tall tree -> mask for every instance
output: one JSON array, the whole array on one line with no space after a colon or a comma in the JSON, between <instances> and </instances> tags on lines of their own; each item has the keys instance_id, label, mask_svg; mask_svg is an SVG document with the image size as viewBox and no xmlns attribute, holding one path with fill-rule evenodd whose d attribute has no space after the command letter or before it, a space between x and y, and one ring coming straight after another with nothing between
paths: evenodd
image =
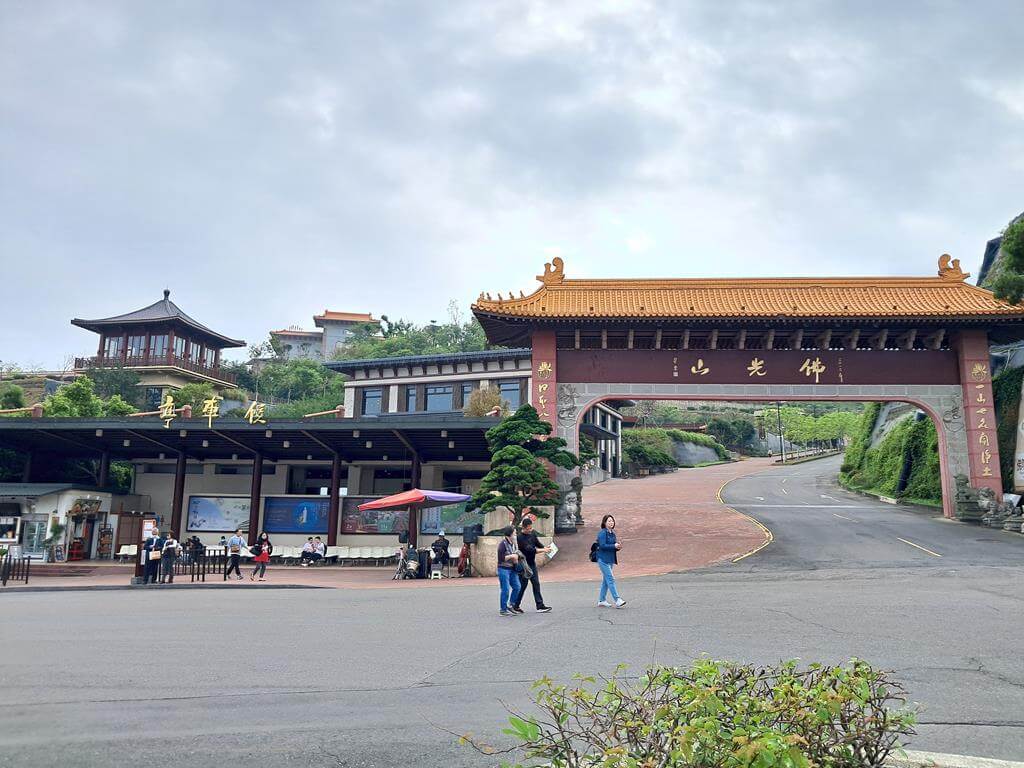
<instances>
[{"instance_id":1,"label":"tall tree","mask_svg":"<svg viewBox=\"0 0 1024 768\"><path fill-rule=\"evenodd\" d=\"M574 469L578 464L578 458L568 450L564 439L549 437L553 428L548 422L541 420L532 405L524 405L486 433L486 437L492 453L491 469L481 482L481 487L470 502L485 513L500 507L507 507L512 513L512 524L518 526L527 511L537 516L548 516L537 507L557 504L561 497L559 487L550 477L542 459L565 469Z\"/></svg>"},{"instance_id":2,"label":"tall tree","mask_svg":"<svg viewBox=\"0 0 1024 768\"><path fill-rule=\"evenodd\" d=\"M1000 247L1002 254L1002 263L999 267L999 274L992 280L992 289L996 297L1012 303L1019 303L1024 296L1024 216L1020 216L1002 232L1002 241Z\"/></svg>"}]
</instances>

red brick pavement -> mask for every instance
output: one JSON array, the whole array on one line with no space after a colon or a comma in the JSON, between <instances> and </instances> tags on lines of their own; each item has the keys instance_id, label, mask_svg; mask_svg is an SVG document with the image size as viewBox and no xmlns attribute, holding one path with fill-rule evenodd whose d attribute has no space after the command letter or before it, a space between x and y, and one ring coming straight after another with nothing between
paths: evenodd
<instances>
[{"instance_id":1,"label":"red brick pavement","mask_svg":"<svg viewBox=\"0 0 1024 768\"><path fill-rule=\"evenodd\" d=\"M763 544L767 535L756 523L720 503L717 494L723 483L770 467L769 459L752 459L744 461L694 469L681 469L674 473L633 480L615 479L583 490L586 524L577 534L558 537L559 555L541 571L544 582L598 581L600 575L588 556L604 513L615 514L621 549L616 577L655 575L707 566L740 556ZM392 581L393 568L329 567L310 568L270 566L267 583L336 588L426 588L482 585L492 580L471 579ZM88 576L32 578L31 586L59 587L120 586L131 581L124 569L105 566ZM238 589L251 586L247 573L244 581L231 581ZM223 584L215 575L208 583Z\"/></svg>"},{"instance_id":2,"label":"red brick pavement","mask_svg":"<svg viewBox=\"0 0 1024 768\"><path fill-rule=\"evenodd\" d=\"M761 546L767 540L764 530L749 518L723 505L718 498L718 491L726 482L768 468L769 459L750 459L739 462L692 469L681 469L672 473L637 479L613 479L584 490L584 516L587 524L574 535L557 538L560 551L550 565L542 570L542 579L549 581L596 581L600 579L596 566L589 561L589 549L596 537L603 514L615 515L617 536L622 546L616 571L616 578L660 574L697 568L732 559Z\"/></svg>"}]
</instances>

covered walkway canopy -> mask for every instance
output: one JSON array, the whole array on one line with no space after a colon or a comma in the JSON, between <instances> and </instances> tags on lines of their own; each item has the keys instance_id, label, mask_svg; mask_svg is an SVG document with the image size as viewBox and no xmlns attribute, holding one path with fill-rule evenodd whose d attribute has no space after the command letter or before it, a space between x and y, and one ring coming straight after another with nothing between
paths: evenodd
<instances>
[{"instance_id":1,"label":"covered walkway canopy","mask_svg":"<svg viewBox=\"0 0 1024 768\"><path fill-rule=\"evenodd\" d=\"M338 494L343 463L396 460L410 462L413 488L420 484L421 464L432 462L490 462L490 454L484 433L498 422L497 418L468 418L459 413L447 413L336 419L269 421L265 424L251 424L242 419L217 418L210 425L205 418L176 418L168 425L155 418L106 418L100 419L28 418L0 419L0 447L26 454L24 482L45 479L45 469L60 459L91 459L100 461L99 485L105 485L111 460L173 459L177 461L170 527L179 533L187 461L246 460L253 461L250 538L254 537L258 521L263 462L331 461L331 539L337 534Z\"/></svg>"}]
</instances>

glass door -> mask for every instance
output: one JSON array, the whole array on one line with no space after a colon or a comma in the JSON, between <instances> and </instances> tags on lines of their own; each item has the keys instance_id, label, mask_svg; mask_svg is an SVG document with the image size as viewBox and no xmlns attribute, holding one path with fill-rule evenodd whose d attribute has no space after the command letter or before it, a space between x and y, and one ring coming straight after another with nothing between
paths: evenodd
<instances>
[{"instance_id":1,"label":"glass door","mask_svg":"<svg viewBox=\"0 0 1024 768\"><path fill-rule=\"evenodd\" d=\"M44 541L47 535L46 526L46 521L33 521L23 520L22 539L24 555L41 556L44 554Z\"/></svg>"}]
</instances>

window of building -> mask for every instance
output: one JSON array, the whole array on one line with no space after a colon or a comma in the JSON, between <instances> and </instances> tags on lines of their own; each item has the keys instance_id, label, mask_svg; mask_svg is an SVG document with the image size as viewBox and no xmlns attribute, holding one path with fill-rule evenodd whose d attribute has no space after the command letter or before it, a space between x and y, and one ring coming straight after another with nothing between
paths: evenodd
<instances>
[{"instance_id":1,"label":"window of building","mask_svg":"<svg viewBox=\"0 0 1024 768\"><path fill-rule=\"evenodd\" d=\"M142 357L145 350L145 335L133 335L128 337L128 357Z\"/></svg>"},{"instance_id":2,"label":"window of building","mask_svg":"<svg viewBox=\"0 0 1024 768\"><path fill-rule=\"evenodd\" d=\"M214 367L216 358L216 350L207 348L205 351L205 365L210 368Z\"/></svg>"},{"instance_id":3,"label":"window of building","mask_svg":"<svg viewBox=\"0 0 1024 768\"><path fill-rule=\"evenodd\" d=\"M148 474L167 474L172 475L176 474L176 463L166 463L164 464L149 464L143 465L143 471ZM203 466L200 464L187 464L185 475L199 475L203 474Z\"/></svg>"},{"instance_id":4,"label":"window of building","mask_svg":"<svg viewBox=\"0 0 1024 768\"><path fill-rule=\"evenodd\" d=\"M150 337L149 355L153 357L165 357L167 352L168 342L168 336L164 334L162 335L154 335Z\"/></svg>"},{"instance_id":5,"label":"window of building","mask_svg":"<svg viewBox=\"0 0 1024 768\"><path fill-rule=\"evenodd\" d=\"M461 394L463 406L464 407L468 406L475 387L472 382L464 382L460 385L461 389Z\"/></svg>"},{"instance_id":6,"label":"window of building","mask_svg":"<svg viewBox=\"0 0 1024 768\"><path fill-rule=\"evenodd\" d=\"M160 387L147 387L145 391L145 403L148 408L154 410L158 408L162 401L163 389Z\"/></svg>"},{"instance_id":7,"label":"window of building","mask_svg":"<svg viewBox=\"0 0 1024 768\"><path fill-rule=\"evenodd\" d=\"M202 353L201 347L198 343L192 342L189 352L189 358L188 358L190 362L198 364L200 361L201 351Z\"/></svg>"},{"instance_id":8,"label":"window of building","mask_svg":"<svg viewBox=\"0 0 1024 768\"><path fill-rule=\"evenodd\" d=\"M520 388L520 384L519 380L500 381L498 385L502 399L508 402L511 409L515 410L519 408L521 404Z\"/></svg>"},{"instance_id":9,"label":"window of building","mask_svg":"<svg viewBox=\"0 0 1024 768\"><path fill-rule=\"evenodd\" d=\"M453 411L453 385L441 385L439 386L429 386L425 388L426 411L431 412Z\"/></svg>"},{"instance_id":10,"label":"window of building","mask_svg":"<svg viewBox=\"0 0 1024 768\"><path fill-rule=\"evenodd\" d=\"M187 338L182 337L175 337L174 342L174 356L180 359L185 359Z\"/></svg>"},{"instance_id":11,"label":"window of building","mask_svg":"<svg viewBox=\"0 0 1024 768\"><path fill-rule=\"evenodd\" d=\"M331 467L327 465L291 465L289 468L288 493L298 495L329 495L331 479ZM347 477L347 471L343 470L340 480L340 495L346 495Z\"/></svg>"},{"instance_id":12,"label":"window of building","mask_svg":"<svg viewBox=\"0 0 1024 768\"><path fill-rule=\"evenodd\" d=\"M362 415L379 415L382 411L383 390L380 388L367 388L363 390L363 396Z\"/></svg>"},{"instance_id":13,"label":"window of building","mask_svg":"<svg viewBox=\"0 0 1024 768\"><path fill-rule=\"evenodd\" d=\"M415 412L417 409L417 394L415 386L407 386L405 392L405 412Z\"/></svg>"},{"instance_id":14,"label":"window of building","mask_svg":"<svg viewBox=\"0 0 1024 768\"><path fill-rule=\"evenodd\" d=\"M116 358L120 357L123 349L123 337L119 336L115 337L107 337L105 343L104 352L104 356L108 358Z\"/></svg>"}]
</instances>

